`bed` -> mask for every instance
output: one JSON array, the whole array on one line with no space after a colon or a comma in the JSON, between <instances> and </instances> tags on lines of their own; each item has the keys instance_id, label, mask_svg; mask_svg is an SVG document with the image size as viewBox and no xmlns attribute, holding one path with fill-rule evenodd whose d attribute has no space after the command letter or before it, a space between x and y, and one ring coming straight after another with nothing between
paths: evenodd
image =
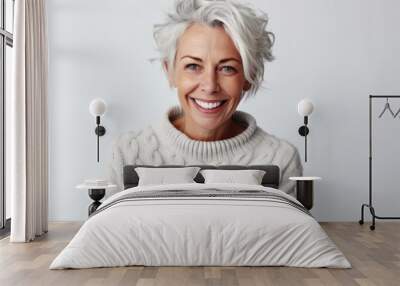
<instances>
[{"instance_id":1,"label":"bed","mask_svg":"<svg viewBox=\"0 0 400 286\"><path fill-rule=\"evenodd\" d=\"M139 178L134 166L124 166L124 180L125 190L108 197L83 225L75 236L50 265L50 269L109 267L136 265L153 266L276 266L350 268L350 264L343 254L331 240L305 207L295 199L279 190L279 167L271 165L263 166L200 166L201 169L256 169L265 171L261 185L205 183L200 173L195 178L195 183L175 184L165 184L146 186L138 186Z\"/></svg>"}]
</instances>

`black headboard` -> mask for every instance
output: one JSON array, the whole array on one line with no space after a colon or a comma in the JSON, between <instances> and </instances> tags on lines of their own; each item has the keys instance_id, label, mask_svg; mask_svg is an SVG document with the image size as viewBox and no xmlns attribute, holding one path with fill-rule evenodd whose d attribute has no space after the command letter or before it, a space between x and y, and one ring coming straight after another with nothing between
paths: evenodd
<instances>
[{"instance_id":1,"label":"black headboard","mask_svg":"<svg viewBox=\"0 0 400 286\"><path fill-rule=\"evenodd\" d=\"M253 165L249 166L233 165L222 165L218 166L208 165L195 165L203 169L217 169L226 170L249 169L254 169L267 171L262 180L262 185L267 187L278 188L279 184L280 171L278 166L274 165ZM160 166L142 165L126 165L123 170L123 177L124 189L135 187L138 185L139 177L134 169L137 167L154 167L161 168L184 167L195 166L193 165L184 166L182 165L164 165ZM200 173L193 179L198 183L204 183L204 179Z\"/></svg>"}]
</instances>

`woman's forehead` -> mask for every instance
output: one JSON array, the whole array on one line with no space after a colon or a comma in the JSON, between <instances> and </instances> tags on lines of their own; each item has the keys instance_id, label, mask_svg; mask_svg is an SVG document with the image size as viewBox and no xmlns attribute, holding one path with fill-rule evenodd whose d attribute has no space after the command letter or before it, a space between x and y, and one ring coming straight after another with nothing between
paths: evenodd
<instances>
[{"instance_id":1,"label":"woman's forehead","mask_svg":"<svg viewBox=\"0 0 400 286\"><path fill-rule=\"evenodd\" d=\"M177 48L177 58L178 60L185 56L189 56L203 59L204 57L221 58L235 58L240 61L240 55L231 38L221 26L212 27L202 24L194 24L188 27L179 40Z\"/></svg>"}]
</instances>

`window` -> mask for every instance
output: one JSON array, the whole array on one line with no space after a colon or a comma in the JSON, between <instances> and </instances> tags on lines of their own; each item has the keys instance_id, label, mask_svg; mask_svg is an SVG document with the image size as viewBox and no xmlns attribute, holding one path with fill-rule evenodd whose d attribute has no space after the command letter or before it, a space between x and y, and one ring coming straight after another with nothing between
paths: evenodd
<instances>
[{"instance_id":1,"label":"window","mask_svg":"<svg viewBox=\"0 0 400 286\"><path fill-rule=\"evenodd\" d=\"M6 97L11 91L11 78L12 58L13 36L14 8L14 0L0 0L0 64L1 62L0 71L0 229L0 237L5 231L9 231L10 215L11 217L10 206L10 194L6 193L5 182L5 123L5 113Z\"/></svg>"}]
</instances>

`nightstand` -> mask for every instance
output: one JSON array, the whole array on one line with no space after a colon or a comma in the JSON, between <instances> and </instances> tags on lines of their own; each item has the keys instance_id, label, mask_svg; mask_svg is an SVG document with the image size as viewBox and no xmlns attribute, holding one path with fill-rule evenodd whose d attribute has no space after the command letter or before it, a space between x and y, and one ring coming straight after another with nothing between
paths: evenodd
<instances>
[{"instance_id":1,"label":"nightstand","mask_svg":"<svg viewBox=\"0 0 400 286\"><path fill-rule=\"evenodd\" d=\"M297 200L301 202L308 210L312 209L313 205L314 196L313 191L313 184L315 180L321 180L321 178L319 177L290 177L289 179L293 181L296 181L296 196Z\"/></svg>"},{"instance_id":2,"label":"nightstand","mask_svg":"<svg viewBox=\"0 0 400 286\"><path fill-rule=\"evenodd\" d=\"M88 208L88 215L90 216L101 204L100 200L104 197L107 189L112 189L116 187L117 186L112 184L102 185L95 185L81 184L76 186L77 189L87 189L88 191L89 197L94 201Z\"/></svg>"}]
</instances>

